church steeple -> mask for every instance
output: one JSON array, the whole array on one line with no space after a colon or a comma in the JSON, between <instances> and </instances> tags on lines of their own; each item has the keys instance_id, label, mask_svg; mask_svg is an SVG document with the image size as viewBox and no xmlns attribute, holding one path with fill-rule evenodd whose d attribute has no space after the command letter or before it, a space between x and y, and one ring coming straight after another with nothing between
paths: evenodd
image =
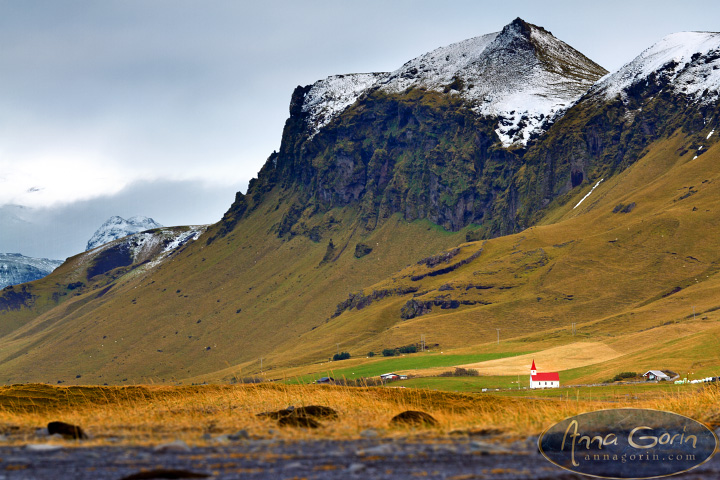
<instances>
[{"instance_id":1,"label":"church steeple","mask_svg":"<svg viewBox=\"0 0 720 480\"><path fill-rule=\"evenodd\" d=\"M531 372L531 376L533 376L537 374L535 363L533 358L530 374Z\"/></svg>"}]
</instances>

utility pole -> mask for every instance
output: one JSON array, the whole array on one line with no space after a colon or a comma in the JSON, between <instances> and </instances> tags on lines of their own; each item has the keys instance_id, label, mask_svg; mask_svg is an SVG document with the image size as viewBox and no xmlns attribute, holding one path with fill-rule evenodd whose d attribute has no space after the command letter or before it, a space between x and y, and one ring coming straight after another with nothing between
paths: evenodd
<instances>
[{"instance_id":1,"label":"utility pole","mask_svg":"<svg viewBox=\"0 0 720 480\"><path fill-rule=\"evenodd\" d=\"M260 361L260 365L261 375L263 372L263 359L261 356Z\"/></svg>"},{"instance_id":2,"label":"utility pole","mask_svg":"<svg viewBox=\"0 0 720 480\"><path fill-rule=\"evenodd\" d=\"M575 336L576 332L576 322L572 322L572 336Z\"/></svg>"},{"instance_id":3,"label":"utility pole","mask_svg":"<svg viewBox=\"0 0 720 480\"><path fill-rule=\"evenodd\" d=\"M500 336L500 329L498 328L496 328L497 332L497 343L499 346Z\"/></svg>"},{"instance_id":4,"label":"utility pole","mask_svg":"<svg viewBox=\"0 0 720 480\"><path fill-rule=\"evenodd\" d=\"M337 349L338 356L340 354L339 347L339 343L336 343Z\"/></svg>"}]
</instances>

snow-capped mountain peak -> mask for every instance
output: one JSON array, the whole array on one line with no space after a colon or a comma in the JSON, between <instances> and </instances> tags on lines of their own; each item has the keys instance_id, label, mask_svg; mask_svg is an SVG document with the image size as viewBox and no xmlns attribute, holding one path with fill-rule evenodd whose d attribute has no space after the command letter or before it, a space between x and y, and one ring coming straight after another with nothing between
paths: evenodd
<instances>
[{"instance_id":1,"label":"snow-capped mountain peak","mask_svg":"<svg viewBox=\"0 0 720 480\"><path fill-rule=\"evenodd\" d=\"M307 114L312 136L369 90L378 88L388 93L400 94L410 88L420 88L459 95L477 115L497 117L498 125L496 132L504 145L520 144L525 145L531 137L544 131L550 120L574 103L596 81L606 73L604 69L542 28L528 23L518 18L498 32L472 38L436 49L409 61L393 72L343 75L332 76L314 83L306 93L302 105L302 112Z\"/></svg>"},{"instance_id":2,"label":"snow-capped mountain peak","mask_svg":"<svg viewBox=\"0 0 720 480\"><path fill-rule=\"evenodd\" d=\"M669 35L644 51L637 57L614 73L603 78L593 87L592 92L606 99L612 99L619 95L623 96L629 88L642 82L655 82L659 85L667 83L678 93L687 95L693 99L708 102L718 98L720 87L720 33L706 32L682 32Z\"/></svg>"},{"instance_id":3,"label":"snow-capped mountain peak","mask_svg":"<svg viewBox=\"0 0 720 480\"><path fill-rule=\"evenodd\" d=\"M37 258L27 257L17 253L0 253L0 289L10 285L14 285L28 282L42 278L50 273L64 262L42 258Z\"/></svg>"},{"instance_id":4,"label":"snow-capped mountain peak","mask_svg":"<svg viewBox=\"0 0 720 480\"><path fill-rule=\"evenodd\" d=\"M113 216L108 219L93 235L87 244L86 251L92 249L116 239L135 233L156 228L164 227L151 218L143 216L133 216L126 220L118 216Z\"/></svg>"}]
</instances>

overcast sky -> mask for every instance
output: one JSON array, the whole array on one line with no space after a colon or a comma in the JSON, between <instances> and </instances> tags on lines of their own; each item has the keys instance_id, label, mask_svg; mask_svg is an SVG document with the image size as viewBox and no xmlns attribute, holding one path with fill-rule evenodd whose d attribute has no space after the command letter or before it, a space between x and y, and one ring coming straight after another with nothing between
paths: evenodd
<instances>
[{"instance_id":1,"label":"overcast sky","mask_svg":"<svg viewBox=\"0 0 720 480\"><path fill-rule=\"evenodd\" d=\"M381 0L275 1L91 0L0 0L0 251L60 259L81 252L93 232L110 216L148 215L163 225L212 223L220 219L238 190L243 191L271 152L278 148L292 90L332 74L394 70L415 56L450 43L499 30L517 16L545 28L609 70L615 70L665 35L682 30L720 30L720 5L715 1L602 1L417 1Z\"/></svg>"}]
</instances>

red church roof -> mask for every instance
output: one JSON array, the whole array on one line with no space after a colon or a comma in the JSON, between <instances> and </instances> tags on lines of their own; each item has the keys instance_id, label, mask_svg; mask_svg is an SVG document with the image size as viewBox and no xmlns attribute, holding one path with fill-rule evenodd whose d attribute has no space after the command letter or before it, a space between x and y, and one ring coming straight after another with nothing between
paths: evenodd
<instances>
[{"instance_id":1,"label":"red church roof","mask_svg":"<svg viewBox=\"0 0 720 480\"><path fill-rule=\"evenodd\" d=\"M536 368L535 363L533 358L531 369L532 370L536 370Z\"/></svg>"},{"instance_id":2,"label":"red church roof","mask_svg":"<svg viewBox=\"0 0 720 480\"><path fill-rule=\"evenodd\" d=\"M535 375L532 375L531 378L532 381L559 381L559 376L558 372L539 372Z\"/></svg>"}]
</instances>

